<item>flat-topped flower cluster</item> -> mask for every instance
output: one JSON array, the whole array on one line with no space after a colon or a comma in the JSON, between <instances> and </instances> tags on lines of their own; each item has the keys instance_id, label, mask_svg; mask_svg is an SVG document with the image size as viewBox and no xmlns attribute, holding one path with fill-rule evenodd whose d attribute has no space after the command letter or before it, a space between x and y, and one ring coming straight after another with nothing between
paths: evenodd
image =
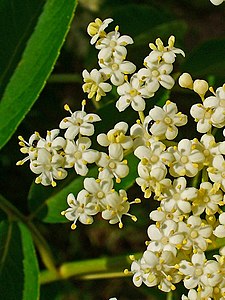
<instances>
[{"instance_id":1,"label":"flat-topped flower cluster","mask_svg":"<svg viewBox=\"0 0 225 300\"><path fill-rule=\"evenodd\" d=\"M133 43L132 37L119 34L119 26L107 34L105 30L113 20L109 19L103 20L97 19L88 25L88 33L91 37L91 43L98 51L99 69L83 70L83 90L89 100L99 101L110 92L113 86L117 88L118 98L115 105L120 113L130 107L139 114L139 119L131 127L124 121L119 122L106 133L100 133L97 137L98 144L107 150L105 152L91 149L91 137L94 133L94 123L102 120L97 114L85 112L86 101L83 99L81 111L72 112L67 104L64 108L71 114L60 122L59 128L65 130L64 137L59 136L59 129L48 131L46 138L42 138L36 131L27 142L19 136L21 152L28 155L16 164L20 165L30 160L30 168L37 176L35 183L56 186L56 181L66 178L68 168L73 168L78 175L85 176L83 189L76 195L70 193L67 198L68 208L61 213L69 220L73 222L71 228L75 230L78 219L82 224L92 224L94 215L101 213L103 219L107 220L112 224L118 223L120 228L123 228L122 215L128 215L136 222L136 217L129 213L131 203L140 203L140 198L129 202L125 189L118 190L117 186L129 173L129 161L127 155L132 152L139 160L136 181L143 193L144 198L153 198L159 202L158 209L150 212L150 218L154 223L148 227L148 236L147 249L140 260L133 259L131 269L134 285L139 286L143 283L150 287L156 286L166 293L176 288L176 284L182 281L189 291L187 296L183 295L181 299L225 299L225 248L220 246L220 251L208 260L206 250L219 248L218 241L225 237L225 214L222 209L225 204L224 196L225 188L225 141L216 141L215 132L225 127L225 85L214 91L205 80L195 80L187 73L182 74L179 79L180 86L192 90L200 96L200 102L191 106L190 114L197 124L196 129L201 138L175 140L178 135L178 128L187 124L188 116L178 111L177 104L168 99L162 107L156 105L145 115L146 102L153 97L159 88L172 89L175 83L172 72L177 53L185 56L182 50L174 46L175 40L174 36L169 37L167 46L158 38L154 44L150 43L150 52L143 62L144 67L137 71L135 65L127 59L127 46ZM97 178L87 177L89 164L95 164L98 168Z\"/></svg>"}]
</instances>

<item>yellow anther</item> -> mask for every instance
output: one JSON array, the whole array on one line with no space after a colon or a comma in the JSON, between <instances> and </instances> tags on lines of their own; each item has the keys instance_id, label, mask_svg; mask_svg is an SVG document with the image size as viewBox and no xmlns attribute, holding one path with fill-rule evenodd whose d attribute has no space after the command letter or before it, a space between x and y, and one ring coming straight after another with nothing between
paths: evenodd
<instances>
[{"instance_id":1,"label":"yellow anther","mask_svg":"<svg viewBox=\"0 0 225 300\"><path fill-rule=\"evenodd\" d=\"M71 226L71 229L74 230L75 230L77 226L73 223Z\"/></svg>"},{"instance_id":2,"label":"yellow anther","mask_svg":"<svg viewBox=\"0 0 225 300\"><path fill-rule=\"evenodd\" d=\"M70 111L70 108L68 104L66 104L65 103L64 108L66 111Z\"/></svg>"},{"instance_id":3,"label":"yellow anther","mask_svg":"<svg viewBox=\"0 0 225 300\"><path fill-rule=\"evenodd\" d=\"M135 256L133 255L129 255L129 259L132 261L136 260L135 259Z\"/></svg>"}]
</instances>

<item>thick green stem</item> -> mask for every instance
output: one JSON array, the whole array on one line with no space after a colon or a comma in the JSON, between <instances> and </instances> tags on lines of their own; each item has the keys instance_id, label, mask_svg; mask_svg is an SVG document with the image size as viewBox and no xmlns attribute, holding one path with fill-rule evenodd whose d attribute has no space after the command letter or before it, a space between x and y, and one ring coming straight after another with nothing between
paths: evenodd
<instances>
[{"instance_id":1,"label":"thick green stem","mask_svg":"<svg viewBox=\"0 0 225 300\"><path fill-rule=\"evenodd\" d=\"M81 280L111 278L128 276L133 275L129 272L123 273L123 270L130 267L130 260L129 256L118 256L120 257L106 258L100 258L74 262L65 263L60 266L57 273L53 273L49 270L45 270L40 273L40 283L45 284L59 280L66 279L71 278L69 277L74 277ZM140 252L134 255L136 259L142 256Z\"/></svg>"},{"instance_id":2,"label":"thick green stem","mask_svg":"<svg viewBox=\"0 0 225 300\"><path fill-rule=\"evenodd\" d=\"M0 196L0 209L1 209L7 214L9 218L17 220L19 220L25 224L29 229L31 233L34 240L36 246L41 256L42 260L48 270L54 273L57 272L56 269L54 262L53 255L52 257L51 251L47 243L44 238L34 225L34 224L29 221L28 220L17 208L1 195Z\"/></svg>"},{"instance_id":3,"label":"thick green stem","mask_svg":"<svg viewBox=\"0 0 225 300\"><path fill-rule=\"evenodd\" d=\"M167 295L167 300L172 300L173 299L173 295L172 292L169 292Z\"/></svg>"}]
</instances>

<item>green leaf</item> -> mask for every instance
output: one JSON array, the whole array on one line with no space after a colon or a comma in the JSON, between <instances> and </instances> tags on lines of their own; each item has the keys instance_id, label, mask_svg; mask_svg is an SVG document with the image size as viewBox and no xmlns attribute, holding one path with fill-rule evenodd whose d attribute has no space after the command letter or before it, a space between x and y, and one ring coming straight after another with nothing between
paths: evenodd
<instances>
[{"instance_id":1,"label":"green leaf","mask_svg":"<svg viewBox=\"0 0 225 300\"><path fill-rule=\"evenodd\" d=\"M26 43L31 34L34 29L35 25L42 10L45 0L26 0L22 1L14 0L2 0L0 3L0 27L5 30L1 30L0 41L1 48L0 49L0 95L3 93L5 86L13 72L20 59L26 45Z\"/></svg>"},{"instance_id":2,"label":"green leaf","mask_svg":"<svg viewBox=\"0 0 225 300\"><path fill-rule=\"evenodd\" d=\"M24 224L19 222L14 222L2 221L0 224L0 294L2 299L13 300L17 299L20 300L37 300L39 297L39 273L37 261L30 232Z\"/></svg>"},{"instance_id":3,"label":"green leaf","mask_svg":"<svg viewBox=\"0 0 225 300\"><path fill-rule=\"evenodd\" d=\"M225 62L225 39L220 40L213 40L207 41L202 44L191 52L187 57L185 61L181 66L183 72L189 72L193 77L200 76L207 76L211 75L224 76Z\"/></svg>"},{"instance_id":4,"label":"green leaf","mask_svg":"<svg viewBox=\"0 0 225 300\"><path fill-rule=\"evenodd\" d=\"M70 25L76 4L76 0L47 0L43 12L40 17L34 31L29 40L22 56L5 90L0 106L0 148L3 147L15 131L17 127L31 108L44 86L46 81L52 70L64 41Z\"/></svg>"}]
</instances>

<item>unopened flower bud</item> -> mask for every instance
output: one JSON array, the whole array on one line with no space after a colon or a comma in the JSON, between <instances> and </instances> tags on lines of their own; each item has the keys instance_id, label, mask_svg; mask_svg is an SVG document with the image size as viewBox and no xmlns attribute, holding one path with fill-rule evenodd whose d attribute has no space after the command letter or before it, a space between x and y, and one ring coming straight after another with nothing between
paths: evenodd
<instances>
[{"instance_id":1,"label":"unopened flower bud","mask_svg":"<svg viewBox=\"0 0 225 300\"><path fill-rule=\"evenodd\" d=\"M192 89L193 87L193 81L191 75L188 73L184 73L179 77L179 81L178 81L180 86L184 88L187 88Z\"/></svg>"},{"instance_id":2,"label":"unopened flower bud","mask_svg":"<svg viewBox=\"0 0 225 300\"><path fill-rule=\"evenodd\" d=\"M205 93L207 92L209 87L208 84L205 80L200 80L198 79L194 81L193 85L193 89L201 98L204 97Z\"/></svg>"}]
</instances>

